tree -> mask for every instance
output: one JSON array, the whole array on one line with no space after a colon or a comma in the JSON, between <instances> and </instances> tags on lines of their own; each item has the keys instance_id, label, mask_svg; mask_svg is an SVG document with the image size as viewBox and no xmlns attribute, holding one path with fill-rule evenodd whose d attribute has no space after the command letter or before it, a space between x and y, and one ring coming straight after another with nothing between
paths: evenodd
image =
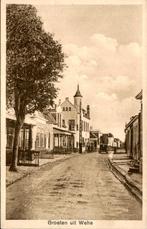
<instances>
[{"instance_id":1,"label":"tree","mask_svg":"<svg viewBox=\"0 0 147 229\"><path fill-rule=\"evenodd\" d=\"M57 88L54 86L58 79L63 77L62 73L65 65L64 62L64 54L62 51L62 45L58 41L54 40L53 35L44 31L42 25L40 18L38 17L36 8L31 5L21 5L11 4L7 6L6 16L7 42L6 50L7 58L7 67L6 65L7 77L6 82L7 106L13 106L15 111L16 119L14 142L13 146L12 159L9 171L17 171L17 167L18 143L20 130L23 125L26 113L32 113L36 110L41 111L48 105L53 105L53 101L57 94Z\"/></svg>"}]
</instances>

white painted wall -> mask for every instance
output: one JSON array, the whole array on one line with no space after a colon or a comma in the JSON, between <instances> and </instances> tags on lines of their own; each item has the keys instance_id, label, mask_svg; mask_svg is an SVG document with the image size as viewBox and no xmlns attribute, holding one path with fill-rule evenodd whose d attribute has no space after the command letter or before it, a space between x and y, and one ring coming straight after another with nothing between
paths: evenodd
<instances>
[{"instance_id":1,"label":"white painted wall","mask_svg":"<svg viewBox=\"0 0 147 229\"><path fill-rule=\"evenodd\" d=\"M113 146L114 138L115 137L108 137L108 146Z\"/></svg>"}]
</instances>

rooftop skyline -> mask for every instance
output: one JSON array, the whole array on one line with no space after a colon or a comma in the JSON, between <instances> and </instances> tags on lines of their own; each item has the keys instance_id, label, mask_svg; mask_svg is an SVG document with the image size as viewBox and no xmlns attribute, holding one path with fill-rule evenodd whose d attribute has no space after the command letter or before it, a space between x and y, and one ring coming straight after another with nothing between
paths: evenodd
<instances>
[{"instance_id":1,"label":"rooftop skyline","mask_svg":"<svg viewBox=\"0 0 147 229\"><path fill-rule=\"evenodd\" d=\"M54 38L60 41L63 46L63 50L67 56L65 60L68 67L64 72L64 78L59 81L58 86L60 89L58 97L63 101L65 97L69 97L71 102L77 88L77 84L79 84L81 93L83 97L83 106L90 103L91 109L91 113L92 125L94 129L99 129L103 132L111 132L117 137L124 140L124 133L125 123L128 122L131 116L139 112L139 103L135 98L136 94L141 90L141 81L142 77L141 64L142 50L141 52L142 38L142 9L140 5L88 5L48 5L42 6L37 5L38 14L43 21L45 30L54 34Z\"/></svg>"}]
</instances>

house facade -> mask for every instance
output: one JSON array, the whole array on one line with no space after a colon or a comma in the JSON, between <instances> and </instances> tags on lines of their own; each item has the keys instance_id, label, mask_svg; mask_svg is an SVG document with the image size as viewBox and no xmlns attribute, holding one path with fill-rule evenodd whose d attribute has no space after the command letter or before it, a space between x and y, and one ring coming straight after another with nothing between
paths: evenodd
<instances>
[{"instance_id":1,"label":"house facade","mask_svg":"<svg viewBox=\"0 0 147 229\"><path fill-rule=\"evenodd\" d=\"M82 146L82 151L85 151L87 148L90 136L90 107L88 104L86 110L83 108L82 100L82 96L79 89L79 84L77 87L77 90L74 96L74 103L71 102L67 96L64 101L59 103L58 108L61 109L61 113L63 118L62 120L62 124L66 126L68 129L68 130L73 132L74 134L74 148L78 150L79 148L80 142Z\"/></svg>"},{"instance_id":2,"label":"house facade","mask_svg":"<svg viewBox=\"0 0 147 229\"><path fill-rule=\"evenodd\" d=\"M53 139L52 134L52 124L49 124L47 119L43 116L43 114L39 112L35 112L34 114L30 115L31 114L26 115L24 123L20 131L19 140L19 150L34 150L42 152L45 150L51 150L53 147L52 143ZM8 109L6 113L6 133L7 137L6 150L6 163L8 164L10 163L13 146L15 129L15 123L16 121L14 109Z\"/></svg>"},{"instance_id":3,"label":"house facade","mask_svg":"<svg viewBox=\"0 0 147 229\"><path fill-rule=\"evenodd\" d=\"M90 130L90 139L89 150L92 151L99 151L100 145L100 140L101 132L98 130Z\"/></svg>"},{"instance_id":4,"label":"house facade","mask_svg":"<svg viewBox=\"0 0 147 229\"><path fill-rule=\"evenodd\" d=\"M49 108L43 113L36 111L35 113L26 115L24 123L22 128L20 132L19 141L19 150L27 151L31 151L35 150L40 152L40 157L44 158L44 154L47 152L62 153L69 153L75 151L79 151L79 146L81 142L82 147L82 151L86 150L88 146L90 135L90 108L87 104L87 110L83 109L82 104L82 97L78 85L77 91L74 97L74 104L71 103L67 97L64 102L54 106L53 108ZM15 125L16 119L14 109L7 109L6 116L6 127L7 143L6 147L7 163L8 165L10 163L13 147L15 129Z\"/></svg>"},{"instance_id":5,"label":"house facade","mask_svg":"<svg viewBox=\"0 0 147 229\"><path fill-rule=\"evenodd\" d=\"M130 121L126 124L125 129L125 142L127 155L133 160L137 162L135 163L138 163L140 172L142 171L142 91L138 94L137 94L135 98L139 100L140 100L141 104L141 108L138 114L134 116L131 117Z\"/></svg>"},{"instance_id":6,"label":"house facade","mask_svg":"<svg viewBox=\"0 0 147 229\"><path fill-rule=\"evenodd\" d=\"M31 114L26 115L24 123L22 128L21 129L19 137L19 150L27 151L31 151L35 150L40 152L40 158L42 158L46 157L45 153L54 152L61 153L61 152L60 148L64 148L64 152L68 150L69 151L74 148L73 143L73 132L70 131L66 128L61 126L60 123L59 118L57 121L52 114L49 113L49 112L45 115L40 112L36 111L34 114L30 115ZM6 163L9 164L11 160L11 158L13 147L14 138L15 130L15 125L16 119L14 109L9 109L6 113L6 136L7 140L6 147ZM59 117L59 112L56 112L56 116Z\"/></svg>"}]
</instances>

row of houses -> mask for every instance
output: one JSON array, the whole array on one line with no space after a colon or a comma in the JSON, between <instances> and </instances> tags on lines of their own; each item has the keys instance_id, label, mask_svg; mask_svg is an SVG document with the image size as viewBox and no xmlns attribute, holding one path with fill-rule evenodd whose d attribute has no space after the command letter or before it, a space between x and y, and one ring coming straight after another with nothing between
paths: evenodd
<instances>
[{"instance_id":1,"label":"row of houses","mask_svg":"<svg viewBox=\"0 0 147 229\"><path fill-rule=\"evenodd\" d=\"M100 152L102 151L106 151L107 153L107 149L110 148L115 150L116 149L121 149L119 148L123 147L123 143L119 138L115 138L113 134L111 133L103 133L99 130L91 130L90 133L90 142L91 148Z\"/></svg>"},{"instance_id":2,"label":"row of houses","mask_svg":"<svg viewBox=\"0 0 147 229\"><path fill-rule=\"evenodd\" d=\"M48 107L43 113L36 111L35 113L26 115L25 119L24 124L20 132L19 139L19 151L36 151L40 153L40 157L44 158L46 154L51 153L61 153L80 152L84 152L99 151L100 147L103 143L102 139L106 137L108 141L107 144L110 146L120 148L120 140L114 137L111 133L105 134L102 133L98 130L92 130L91 126L90 107L88 104L84 110L83 106L82 97L78 84L77 90L73 98L73 104L67 96L64 101L59 100L59 103L54 105L54 107ZM13 146L16 119L14 109L7 109L6 117L7 141L6 149L7 157L7 164L10 164Z\"/></svg>"},{"instance_id":3,"label":"row of houses","mask_svg":"<svg viewBox=\"0 0 147 229\"><path fill-rule=\"evenodd\" d=\"M134 116L131 117L129 122L126 124L125 129L125 142L127 155L131 158L134 163L134 169L138 169L141 173L142 171L142 158L143 154L142 133L142 118L143 112L142 97L142 89L136 96L135 98L140 101L141 104L139 113Z\"/></svg>"},{"instance_id":4,"label":"row of houses","mask_svg":"<svg viewBox=\"0 0 147 229\"><path fill-rule=\"evenodd\" d=\"M39 151L41 155L45 152L64 152L78 151L81 143L81 152L85 151L89 142L90 134L90 107L88 104L85 110L83 107L82 100L82 96L79 89L79 84L77 90L74 96L74 103L71 102L68 97L62 102L60 100L58 105L56 105L47 109L42 113L37 111L33 114L26 115L24 124L21 130L19 138L19 149L24 150L34 150ZM7 164L10 163L13 145L16 118L15 117L15 113L13 109L8 109L6 115L7 143L6 147L7 157Z\"/></svg>"}]
</instances>

